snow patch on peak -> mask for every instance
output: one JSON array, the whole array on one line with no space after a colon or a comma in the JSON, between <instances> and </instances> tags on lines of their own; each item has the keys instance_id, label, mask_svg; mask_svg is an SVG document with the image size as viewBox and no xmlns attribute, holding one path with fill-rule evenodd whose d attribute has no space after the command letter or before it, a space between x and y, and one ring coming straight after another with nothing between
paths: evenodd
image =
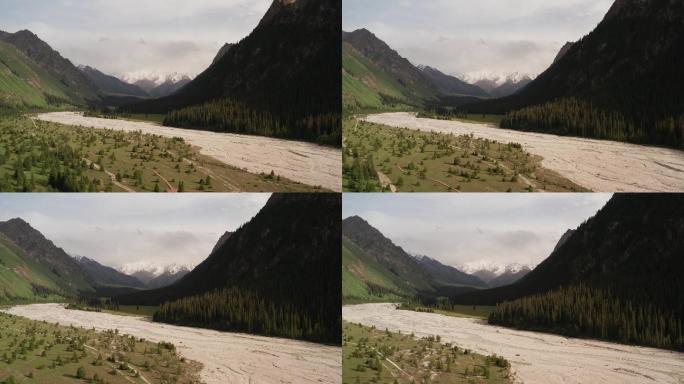
<instances>
[{"instance_id":1,"label":"snow patch on peak","mask_svg":"<svg viewBox=\"0 0 684 384\"><path fill-rule=\"evenodd\" d=\"M139 272L146 272L150 273L155 277L165 274L169 274L174 275L181 271L188 271L192 270L192 266L174 263L166 265L161 265L150 262L138 262L134 263L128 263L116 268L120 272L129 275Z\"/></svg>"},{"instance_id":2,"label":"snow patch on peak","mask_svg":"<svg viewBox=\"0 0 684 384\"><path fill-rule=\"evenodd\" d=\"M529 74L516 72L508 73L502 73L481 72L463 76L463 80L468 82L472 84L476 84L479 82L488 82L493 84L496 86L500 86L506 83L518 83L524 81L532 80L534 77Z\"/></svg>"},{"instance_id":3,"label":"snow patch on peak","mask_svg":"<svg viewBox=\"0 0 684 384\"><path fill-rule=\"evenodd\" d=\"M502 264L493 262L483 261L467 263L465 263L459 266L459 269L466 273L471 274L481 271L487 271L498 277L506 273L517 273L523 270L529 270L533 269L533 266L519 263Z\"/></svg>"},{"instance_id":4,"label":"snow patch on peak","mask_svg":"<svg viewBox=\"0 0 684 384\"><path fill-rule=\"evenodd\" d=\"M193 76L189 74L175 72L167 73L148 71L138 71L134 72L130 72L122 74L122 80L130 84L134 84L140 81L146 81L153 82L157 87L167 82L176 83L185 80L192 80Z\"/></svg>"}]
</instances>

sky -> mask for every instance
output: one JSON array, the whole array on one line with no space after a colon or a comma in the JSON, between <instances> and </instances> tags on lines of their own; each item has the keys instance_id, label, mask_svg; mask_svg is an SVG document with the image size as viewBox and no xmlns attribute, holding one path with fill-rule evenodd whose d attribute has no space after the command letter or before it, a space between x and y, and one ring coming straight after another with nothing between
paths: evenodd
<instances>
[{"instance_id":1,"label":"sky","mask_svg":"<svg viewBox=\"0 0 684 384\"><path fill-rule=\"evenodd\" d=\"M594 29L607 12L614 0L527 0L523 1L505 0L343 0L343 30L350 31L365 27L416 65L430 65L446 73L471 80L487 77L504 76L515 73L535 76L547 69L563 45L569 41L576 41Z\"/></svg>"},{"instance_id":2,"label":"sky","mask_svg":"<svg viewBox=\"0 0 684 384\"><path fill-rule=\"evenodd\" d=\"M271 4L270 0L45 0L1 0L0 29L8 32L29 29L75 64L92 66L106 73L121 77L125 74L145 72L167 74L176 72L194 76L206 69L224 43L235 43L250 34L257 25Z\"/></svg>"},{"instance_id":3,"label":"sky","mask_svg":"<svg viewBox=\"0 0 684 384\"><path fill-rule=\"evenodd\" d=\"M248 221L264 206L270 194L248 194L0 194L0 222L19 216L70 255L85 256L112 267L147 262L160 266L176 264L194 267L206 258L220 237L227 231L233 231Z\"/></svg>"},{"instance_id":4,"label":"sky","mask_svg":"<svg viewBox=\"0 0 684 384\"><path fill-rule=\"evenodd\" d=\"M453 267L491 265L500 266L517 263L534 267L548 257L562 235L569 229L574 229L604 206L612 195L598 193L584 194L414 194L343 194L343 217L360 216L407 252L416 255L425 255Z\"/></svg>"}]
</instances>

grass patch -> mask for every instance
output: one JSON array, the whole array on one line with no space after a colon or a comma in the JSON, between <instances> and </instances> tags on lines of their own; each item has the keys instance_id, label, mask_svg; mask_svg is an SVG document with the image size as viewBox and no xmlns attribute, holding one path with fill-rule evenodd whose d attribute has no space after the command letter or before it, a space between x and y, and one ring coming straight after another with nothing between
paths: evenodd
<instances>
[{"instance_id":1,"label":"grass patch","mask_svg":"<svg viewBox=\"0 0 684 384\"><path fill-rule=\"evenodd\" d=\"M431 383L451 384L456 383L511 383L509 363L505 359L495 356L483 356L449 343L443 343L439 335L421 338L410 335L379 330L375 328L344 322L343 327L343 384L368 383L396 384Z\"/></svg>"},{"instance_id":2,"label":"grass patch","mask_svg":"<svg viewBox=\"0 0 684 384\"><path fill-rule=\"evenodd\" d=\"M30 320L0 312L0 382L33 383L77 383L144 384L146 380L152 384L171 383L185 384L199 383L200 364L180 357L171 343L154 343L127 335L121 334L115 330L100 332L90 329L63 326Z\"/></svg>"},{"instance_id":3,"label":"grass patch","mask_svg":"<svg viewBox=\"0 0 684 384\"><path fill-rule=\"evenodd\" d=\"M321 189L292 181L274 174L254 174L222 163L210 157L199 154L198 149L189 145L179 138L169 138L141 133L77 127L32 120L24 116L0 116L0 192L130 192L233 192L237 190L248 192L268 191L283 192L313 192Z\"/></svg>"},{"instance_id":4,"label":"grass patch","mask_svg":"<svg viewBox=\"0 0 684 384\"><path fill-rule=\"evenodd\" d=\"M506 144L491 140L474 138L471 134L459 136L391 127L350 119L343 120L343 188L345 192L363 192L388 191L394 188L398 192L532 192L537 191L560 192L577 192L586 190L554 172L541 167L541 158L525 152L520 144L510 143Z\"/></svg>"}]
</instances>

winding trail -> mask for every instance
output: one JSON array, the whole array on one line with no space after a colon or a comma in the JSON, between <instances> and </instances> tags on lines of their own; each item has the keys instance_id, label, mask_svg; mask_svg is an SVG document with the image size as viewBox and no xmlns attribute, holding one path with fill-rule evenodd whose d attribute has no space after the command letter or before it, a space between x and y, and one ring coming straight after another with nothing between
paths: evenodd
<instances>
[{"instance_id":1,"label":"winding trail","mask_svg":"<svg viewBox=\"0 0 684 384\"><path fill-rule=\"evenodd\" d=\"M454 121L417 118L415 114L401 112L370 115L363 120L388 126L406 128L429 132L436 132L460 135L473 135L478 138L494 140L504 143L520 143L525 151L543 157L542 166L553 171L581 186L597 192L684 192L684 151L603 140L559 136L548 134L525 132L503 129L490 124L483 124Z\"/></svg>"},{"instance_id":2,"label":"winding trail","mask_svg":"<svg viewBox=\"0 0 684 384\"><path fill-rule=\"evenodd\" d=\"M171 138L176 137L183 138L186 143L200 148L200 153L212 157L221 162L256 174L273 172L291 180L312 186L319 186L339 193L342 188L342 156L341 149L303 142L263 137L167 127L152 123L125 120L85 117L76 112L53 112L38 114L34 119L68 125L90 128L108 129L158 135Z\"/></svg>"},{"instance_id":3,"label":"winding trail","mask_svg":"<svg viewBox=\"0 0 684 384\"><path fill-rule=\"evenodd\" d=\"M603 384L684 383L684 353L591 340L569 338L545 333L522 331L487 325L483 320L401 310L396 310L393 304L364 304L343 307L343 317L345 321L362 324L418 336L440 335L443 342L452 342L459 346L487 355L495 353L505 357L511 362L514 375L525 384L574 384L599 383Z\"/></svg>"},{"instance_id":4,"label":"winding trail","mask_svg":"<svg viewBox=\"0 0 684 384\"><path fill-rule=\"evenodd\" d=\"M123 334L128 334L155 342L165 341L173 343L184 357L202 363L201 380L207 384L252 384L256 383L271 384L296 383L337 384L341 383L341 348L285 339L264 337L155 323L141 317L131 316L120 316L104 313L67 310L60 304L33 304L35 305L16 306L4 311L11 314L31 319L100 330L117 329Z\"/></svg>"}]
</instances>

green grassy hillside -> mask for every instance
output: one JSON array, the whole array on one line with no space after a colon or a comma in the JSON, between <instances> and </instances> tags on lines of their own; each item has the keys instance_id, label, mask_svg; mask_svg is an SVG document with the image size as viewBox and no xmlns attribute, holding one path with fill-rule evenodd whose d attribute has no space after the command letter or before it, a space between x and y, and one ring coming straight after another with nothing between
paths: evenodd
<instances>
[{"instance_id":1,"label":"green grassy hillside","mask_svg":"<svg viewBox=\"0 0 684 384\"><path fill-rule=\"evenodd\" d=\"M0 233L0 302L37 301L59 299L61 290L56 282L57 276L46 268L37 264L32 262L21 250L5 236Z\"/></svg>"},{"instance_id":2,"label":"green grassy hillside","mask_svg":"<svg viewBox=\"0 0 684 384\"><path fill-rule=\"evenodd\" d=\"M62 104L68 97L64 89L64 85L36 64L13 46L0 41L0 104L23 107L48 107L49 105Z\"/></svg>"},{"instance_id":3,"label":"green grassy hillside","mask_svg":"<svg viewBox=\"0 0 684 384\"><path fill-rule=\"evenodd\" d=\"M344 303L379 301L397 301L404 297L412 296L417 292L400 279L387 268L366 255L363 251L350 241L343 239L342 246L342 294Z\"/></svg>"},{"instance_id":4,"label":"green grassy hillside","mask_svg":"<svg viewBox=\"0 0 684 384\"><path fill-rule=\"evenodd\" d=\"M343 107L344 111L405 109L413 105L420 105L420 100L413 95L412 91L398 81L391 75L372 63L348 43L343 43L342 56L342 95Z\"/></svg>"}]
</instances>

